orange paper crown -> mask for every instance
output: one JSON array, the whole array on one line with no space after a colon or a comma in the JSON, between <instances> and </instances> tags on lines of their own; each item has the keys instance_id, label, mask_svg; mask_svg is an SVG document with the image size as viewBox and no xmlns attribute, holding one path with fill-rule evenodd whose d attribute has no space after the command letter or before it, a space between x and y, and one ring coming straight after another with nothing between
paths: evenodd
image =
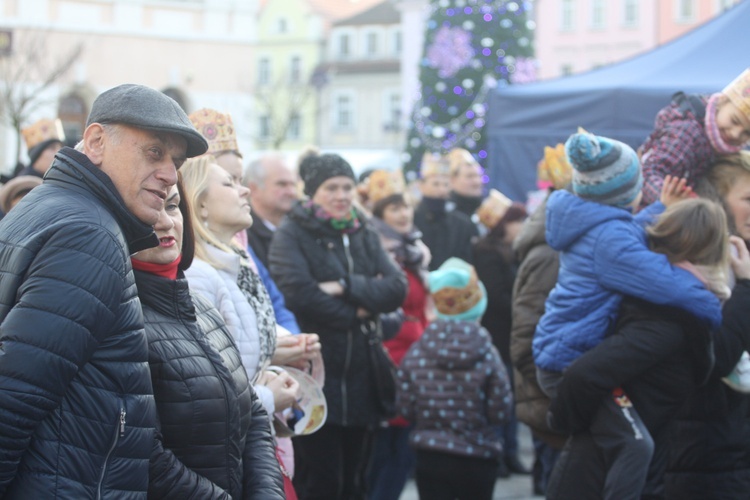
<instances>
[{"instance_id":1,"label":"orange paper crown","mask_svg":"<svg viewBox=\"0 0 750 500\"><path fill-rule=\"evenodd\" d=\"M493 228L501 221L512 204L511 200L500 192L492 188L487 196L484 200L476 212L481 223L488 228Z\"/></svg>"},{"instance_id":2,"label":"orange paper crown","mask_svg":"<svg viewBox=\"0 0 750 500\"><path fill-rule=\"evenodd\" d=\"M564 144L560 143L553 148L546 145L544 149L544 158L538 163L538 183L549 183L556 189L563 189L572 181L572 169L566 155Z\"/></svg>"},{"instance_id":3,"label":"orange paper crown","mask_svg":"<svg viewBox=\"0 0 750 500\"><path fill-rule=\"evenodd\" d=\"M450 175L450 165L446 157L438 153L425 152L422 158L420 170L420 176L423 178L435 175Z\"/></svg>"},{"instance_id":4,"label":"orange paper crown","mask_svg":"<svg viewBox=\"0 0 750 500\"><path fill-rule=\"evenodd\" d=\"M724 88L723 92L748 120L750 120L750 68L744 71L732 82L728 86Z\"/></svg>"},{"instance_id":5,"label":"orange paper crown","mask_svg":"<svg viewBox=\"0 0 750 500\"><path fill-rule=\"evenodd\" d=\"M461 166L467 164L471 165L477 162L468 150L461 148L453 148L446 156L449 165L450 173L453 177L457 174Z\"/></svg>"},{"instance_id":6,"label":"orange paper crown","mask_svg":"<svg viewBox=\"0 0 750 500\"><path fill-rule=\"evenodd\" d=\"M198 131L202 134L207 141L209 146L206 154L210 154L215 156L228 151L233 151L239 153L235 131L230 114L224 114L212 109L204 108L189 115L189 118Z\"/></svg>"},{"instance_id":7,"label":"orange paper crown","mask_svg":"<svg viewBox=\"0 0 750 500\"><path fill-rule=\"evenodd\" d=\"M30 126L22 130L22 134L28 150L45 141L54 140L64 143L65 137L61 121L58 119L41 119Z\"/></svg>"},{"instance_id":8,"label":"orange paper crown","mask_svg":"<svg viewBox=\"0 0 750 500\"><path fill-rule=\"evenodd\" d=\"M378 170L374 170L368 178L367 187L367 197L369 202L373 204L389 196L396 194L403 194L406 188L403 173L399 170L394 171Z\"/></svg>"}]
</instances>

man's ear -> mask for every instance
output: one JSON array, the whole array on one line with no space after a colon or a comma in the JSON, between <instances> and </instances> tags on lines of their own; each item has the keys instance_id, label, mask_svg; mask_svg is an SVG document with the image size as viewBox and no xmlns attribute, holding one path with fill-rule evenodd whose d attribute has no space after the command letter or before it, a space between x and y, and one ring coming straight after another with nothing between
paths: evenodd
<instances>
[{"instance_id":1,"label":"man's ear","mask_svg":"<svg viewBox=\"0 0 750 500\"><path fill-rule=\"evenodd\" d=\"M93 123L85 129L83 136L83 151L95 166L100 166L103 160L106 138L106 132L100 123Z\"/></svg>"}]
</instances>

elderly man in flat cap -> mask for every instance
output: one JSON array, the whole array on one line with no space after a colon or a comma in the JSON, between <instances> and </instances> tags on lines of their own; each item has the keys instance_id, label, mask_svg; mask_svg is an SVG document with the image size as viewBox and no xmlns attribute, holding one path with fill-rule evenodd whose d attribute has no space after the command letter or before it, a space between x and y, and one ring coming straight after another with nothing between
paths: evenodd
<instances>
[{"instance_id":1,"label":"elderly man in flat cap","mask_svg":"<svg viewBox=\"0 0 750 500\"><path fill-rule=\"evenodd\" d=\"M177 182L177 170L186 159L206 152L207 144L174 100L155 90L140 85L121 85L105 92L95 99L81 143L74 149L64 148L58 152L41 186L34 189L0 223L0 455L0 498L147 498L149 456L153 445L156 414L152 393L142 316L129 255L160 244L151 226L156 223L170 187Z\"/></svg>"}]
</instances>

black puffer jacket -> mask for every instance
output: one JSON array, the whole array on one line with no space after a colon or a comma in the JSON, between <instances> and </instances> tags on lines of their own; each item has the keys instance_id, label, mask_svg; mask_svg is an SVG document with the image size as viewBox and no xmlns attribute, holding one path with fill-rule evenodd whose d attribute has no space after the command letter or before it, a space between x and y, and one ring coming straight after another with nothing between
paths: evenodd
<instances>
[{"instance_id":1,"label":"black puffer jacket","mask_svg":"<svg viewBox=\"0 0 750 500\"><path fill-rule=\"evenodd\" d=\"M149 458L154 442L156 415L147 360L148 350L143 328L143 319L130 262L130 254L159 244L151 227L139 221L126 208L112 181L82 154L67 147L59 152L43 184L35 189L0 222L0 448L0 497L25 499L114 497L128 499L146 497Z\"/></svg>"},{"instance_id":2,"label":"black puffer jacket","mask_svg":"<svg viewBox=\"0 0 750 500\"><path fill-rule=\"evenodd\" d=\"M249 383L237 349L218 311L199 295L191 297L186 279L171 280L141 271L134 271L144 314L146 333L149 345L149 362L160 424L160 436L151 458L149 498L207 499L212 498L243 498L284 499L282 479L278 463L275 457L268 417Z\"/></svg>"},{"instance_id":3,"label":"black puffer jacket","mask_svg":"<svg viewBox=\"0 0 750 500\"><path fill-rule=\"evenodd\" d=\"M376 234L366 225L348 235L349 247L345 247L345 238L338 232L314 218L298 203L274 236L269 255L272 276L285 297L287 306L295 315L303 331L319 333L326 373L324 391L328 405L327 422L346 426L363 426L376 423L381 419L376 410L375 392L371 378L367 351L369 347L363 329L371 327L372 321L361 322L357 317L357 308L362 307L374 314L393 311L400 306L406 296L406 278L385 253ZM317 285L322 282L337 281L343 278L348 280L348 291L344 297L332 297L321 291Z\"/></svg>"}]
</instances>

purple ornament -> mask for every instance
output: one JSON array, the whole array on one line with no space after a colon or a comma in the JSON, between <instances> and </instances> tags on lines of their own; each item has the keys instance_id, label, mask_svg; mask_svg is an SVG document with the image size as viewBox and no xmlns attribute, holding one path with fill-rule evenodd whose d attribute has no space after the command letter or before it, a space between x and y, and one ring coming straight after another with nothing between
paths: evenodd
<instances>
[{"instance_id":1,"label":"purple ornament","mask_svg":"<svg viewBox=\"0 0 750 500\"><path fill-rule=\"evenodd\" d=\"M432 68L437 68L438 74L441 78L449 78L453 76L461 69L467 66L474 56L474 50L471 45L471 33L459 27L451 27L443 26L438 31L432 44L427 51L427 60Z\"/></svg>"}]
</instances>

